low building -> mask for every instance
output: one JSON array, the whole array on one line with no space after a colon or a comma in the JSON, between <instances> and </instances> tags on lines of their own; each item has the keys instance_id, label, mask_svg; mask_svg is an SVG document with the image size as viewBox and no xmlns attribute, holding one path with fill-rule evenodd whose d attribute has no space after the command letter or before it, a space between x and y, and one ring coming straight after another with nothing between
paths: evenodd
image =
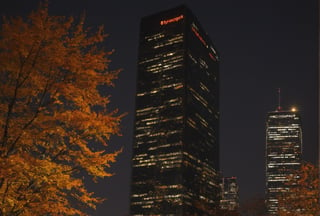
<instances>
[{"instance_id":1,"label":"low building","mask_svg":"<svg viewBox=\"0 0 320 216\"><path fill-rule=\"evenodd\" d=\"M221 188L222 196L221 194L220 208L223 209L233 211L238 209L239 207L239 188L237 182L237 178L235 177L226 177L222 178Z\"/></svg>"}]
</instances>

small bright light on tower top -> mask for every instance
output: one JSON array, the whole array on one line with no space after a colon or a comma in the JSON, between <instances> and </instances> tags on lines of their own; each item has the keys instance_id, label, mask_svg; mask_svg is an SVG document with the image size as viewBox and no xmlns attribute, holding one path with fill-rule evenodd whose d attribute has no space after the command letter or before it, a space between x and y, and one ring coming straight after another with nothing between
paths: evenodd
<instances>
[{"instance_id":1,"label":"small bright light on tower top","mask_svg":"<svg viewBox=\"0 0 320 216\"><path fill-rule=\"evenodd\" d=\"M292 112L296 112L298 110L294 107L292 107L291 110Z\"/></svg>"}]
</instances>

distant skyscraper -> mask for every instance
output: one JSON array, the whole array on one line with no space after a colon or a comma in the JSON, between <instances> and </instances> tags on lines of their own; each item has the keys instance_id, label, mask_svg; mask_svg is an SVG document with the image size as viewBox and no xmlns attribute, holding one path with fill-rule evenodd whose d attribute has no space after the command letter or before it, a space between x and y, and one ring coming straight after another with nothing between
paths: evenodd
<instances>
[{"instance_id":1,"label":"distant skyscraper","mask_svg":"<svg viewBox=\"0 0 320 216\"><path fill-rule=\"evenodd\" d=\"M239 188L237 182L237 178L235 177L224 177L222 180L221 189L222 187L222 194L220 204L220 208L222 209L231 210L229 211L237 210L239 207Z\"/></svg>"},{"instance_id":2,"label":"distant skyscraper","mask_svg":"<svg viewBox=\"0 0 320 216\"><path fill-rule=\"evenodd\" d=\"M176 8L146 17L141 20L138 66L135 121L132 167L131 208L131 215L207 215L213 209L218 207L220 190L218 173L219 169L219 76L218 72L219 64L219 58L209 38L192 13L184 5Z\"/></svg>"},{"instance_id":3,"label":"distant skyscraper","mask_svg":"<svg viewBox=\"0 0 320 216\"><path fill-rule=\"evenodd\" d=\"M266 202L269 215L277 215L278 207L278 197L282 194L288 192L289 188L286 184L288 175L295 173L295 170L299 169L301 163L302 141L302 136L301 121L299 113L293 110L291 111L282 111L279 106L278 111L269 112L267 116L266 129Z\"/></svg>"}]
</instances>

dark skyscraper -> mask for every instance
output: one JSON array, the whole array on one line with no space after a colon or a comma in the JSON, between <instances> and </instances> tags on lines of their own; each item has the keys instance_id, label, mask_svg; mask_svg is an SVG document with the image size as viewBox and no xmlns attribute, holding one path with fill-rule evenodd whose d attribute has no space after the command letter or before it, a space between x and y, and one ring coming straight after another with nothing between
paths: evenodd
<instances>
[{"instance_id":1,"label":"dark skyscraper","mask_svg":"<svg viewBox=\"0 0 320 216\"><path fill-rule=\"evenodd\" d=\"M219 202L219 121L219 58L209 38L189 9L184 6L175 8L146 17L141 20L139 50L135 122L135 137L133 147L131 201L131 215L205 215L218 206Z\"/></svg>"},{"instance_id":2,"label":"dark skyscraper","mask_svg":"<svg viewBox=\"0 0 320 216\"><path fill-rule=\"evenodd\" d=\"M296 170L298 170L301 164L302 140L302 132L300 115L295 110L289 111L283 111L279 109L277 111L269 112L267 116L266 135L266 198L267 208L269 215L277 215L278 207L278 198L284 193L288 193L289 187L286 183L290 174L294 174Z\"/></svg>"}]
</instances>

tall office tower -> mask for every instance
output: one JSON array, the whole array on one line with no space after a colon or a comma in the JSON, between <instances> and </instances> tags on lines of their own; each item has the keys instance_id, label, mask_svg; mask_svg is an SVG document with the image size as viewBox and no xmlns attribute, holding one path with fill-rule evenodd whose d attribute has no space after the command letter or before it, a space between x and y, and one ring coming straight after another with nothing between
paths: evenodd
<instances>
[{"instance_id":1,"label":"tall office tower","mask_svg":"<svg viewBox=\"0 0 320 216\"><path fill-rule=\"evenodd\" d=\"M232 211L237 210L239 207L239 188L237 182L237 178L235 177L224 177L222 180L221 189L222 187L222 194L220 204L220 208Z\"/></svg>"},{"instance_id":2,"label":"tall office tower","mask_svg":"<svg viewBox=\"0 0 320 216\"><path fill-rule=\"evenodd\" d=\"M277 215L278 207L278 197L289 191L289 186L285 184L288 180L287 178L290 174L294 174L301 164L302 140L302 136L301 121L299 113L293 110L291 111L282 111L279 106L278 111L269 112L267 116L266 129L266 202L269 215Z\"/></svg>"},{"instance_id":3,"label":"tall office tower","mask_svg":"<svg viewBox=\"0 0 320 216\"><path fill-rule=\"evenodd\" d=\"M219 136L219 97L218 76L219 58L209 38L193 14L184 5L176 8L146 17L141 20L138 66L134 140L132 164L131 215L208 215L219 205Z\"/></svg>"}]
</instances>

